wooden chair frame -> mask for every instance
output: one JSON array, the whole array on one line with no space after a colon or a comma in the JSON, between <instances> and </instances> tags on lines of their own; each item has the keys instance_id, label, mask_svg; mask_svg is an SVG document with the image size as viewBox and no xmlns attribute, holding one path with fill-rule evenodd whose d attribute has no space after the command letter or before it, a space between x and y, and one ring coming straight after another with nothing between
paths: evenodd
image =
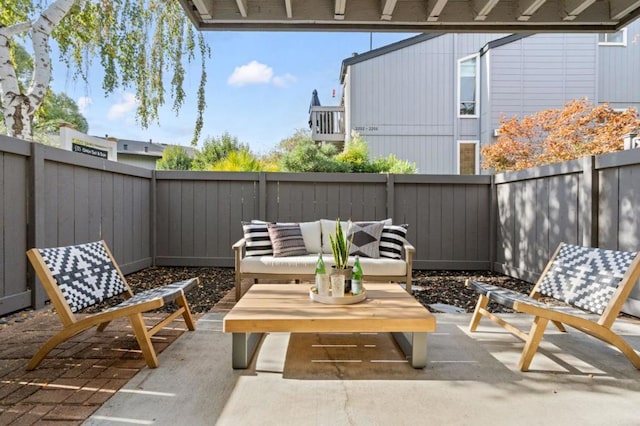
<instances>
[{"instance_id":1,"label":"wooden chair frame","mask_svg":"<svg viewBox=\"0 0 640 426\"><path fill-rule=\"evenodd\" d=\"M527 303L527 301L514 301L512 308L518 312L529 314L534 316L533 322L528 333L521 330L486 309L490 300L498 301L490 295L480 294L469 327L469 332L475 332L483 315L523 340L525 344L517 367L522 371L528 371L532 360L538 348L549 320L562 332L566 332L565 324L612 345L619 349L637 369L640 369L640 356L625 340L611 329L622 308L625 301L640 277L640 253L635 256L604 311L596 321L584 316L573 314L551 305L543 306L539 303ZM529 296L535 302L542 296L539 288L544 279L545 275L550 269L562 246L560 244L536 283ZM469 279L466 286L470 285Z\"/></svg>"},{"instance_id":2,"label":"wooden chair frame","mask_svg":"<svg viewBox=\"0 0 640 426\"><path fill-rule=\"evenodd\" d=\"M99 313L91 314L84 318L78 319L65 299L56 281L39 251L35 248L27 251L27 256L50 299L63 325L63 329L50 338L38 351L29 362L26 369L31 370L35 369L49 352L59 344L87 329L97 325L97 331L102 332L112 320L125 317L129 320L135 336L148 366L153 369L159 366L157 356L150 338L180 315L182 316L189 330L195 330L195 324L183 291L179 292L175 297L178 309L148 329L142 314L161 307L166 303L161 296L143 302L121 307L113 307ZM116 270L126 287L125 297L130 298L135 296L105 242L101 241ZM200 278L193 278L187 282L198 284Z\"/></svg>"}]
</instances>

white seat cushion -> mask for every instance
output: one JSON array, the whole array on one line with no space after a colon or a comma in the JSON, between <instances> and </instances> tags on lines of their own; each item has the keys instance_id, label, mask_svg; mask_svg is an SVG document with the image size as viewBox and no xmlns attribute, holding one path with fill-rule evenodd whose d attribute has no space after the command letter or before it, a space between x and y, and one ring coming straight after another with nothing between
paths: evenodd
<instances>
[{"instance_id":1,"label":"white seat cushion","mask_svg":"<svg viewBox=\"0 0 640 426\"><path fill-rule=\"evenodd\" d=\"M314 273L317 259L317 254L309 254L311 255L285 257L259 256L246 257L242 259L240 267L241 273L271 274L275 275L280 274L304 274L309 275ZM406 273L406 264L404 260L398 259L383 258L373 259L360 257L362 267L366 280L366 276L404 276ZM334 263L332 254L322 255L328 272ZM350 256L350 264L353 264L354 258Z\"/></svg>"}]
</instances>

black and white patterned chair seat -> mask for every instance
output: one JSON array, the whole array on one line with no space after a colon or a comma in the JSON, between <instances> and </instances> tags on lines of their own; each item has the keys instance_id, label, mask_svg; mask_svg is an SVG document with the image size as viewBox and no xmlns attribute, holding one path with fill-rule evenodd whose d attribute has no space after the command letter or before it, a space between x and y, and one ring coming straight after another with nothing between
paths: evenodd
<instances>
[{"instance_id":1,"label":"black and white patterned chair seat","mask_svg":"<svg viewBox=\"0 0 640 426\"><path fill-rule=\"evenodd\" d=\"M469 281L468 284L478 293L487 296L489 299L509 308L513 309L515 302L523 302L530 305L546 309L551 309L560 312L573 315L580 315L586 312L569 306L554 305L550 305L537 300L525 294L520 293L516 291L491 284L473 281Z\"/></svg>"},{"instance_id":2,"label":"black and white patterned chair seat","mask_svg":"<svg viewBox=\"0 0 640 426\"><path fill-rule=\"evenodd\" d=\"M626 272L629 268L637 253L608 250L563 244L538 288L541 295L550 297L582 310L597 314L602 314L609 303ZM535 306L549 308L549 305L538 301L524 294L490 284L470 281L469 284L476 292L512 309L515 301L519 301ZM553 309L569 312L569 308L555 307Z\"/></svg>"},{"instance_id":3,"label":"black and white patterned chair seat","mask_svg":"<svg viewBox=\"0 0 640 426\"><path fill-rule=\"evenodd\" d=\"M103 301L109 298L126 292L128 288L113 264L101 241L72 246L41 249L39 251L72 312L76 312L87 307Z\"/></svg>"},{"instance_id":4,"label":"black and white patterned chair seat","mask_svg":"<svg viewBox=\"0 0 640 426\"><path fill-rule=\"evenodd\" d=\"M150 289L140 293L137 293L132 297L106 310L106 312L150 301L150 300L161 299L166 303L174 301L178 296L188 291L196 284L197 278L191 279L166 285L162 287Z\"/></svg>"},{"instance_id":5,"label":"black and white patterned chair seat","mask_svg":"<svg viewBox=\"0 0 640 426\"><path fill-rule=\"evenodd\" d=\"M613 296L625 273L629 268L637 253L602 249L563 244L552 264L539 287L540 293L585 310L601 315Z\"/></svg>"}]
</instances>

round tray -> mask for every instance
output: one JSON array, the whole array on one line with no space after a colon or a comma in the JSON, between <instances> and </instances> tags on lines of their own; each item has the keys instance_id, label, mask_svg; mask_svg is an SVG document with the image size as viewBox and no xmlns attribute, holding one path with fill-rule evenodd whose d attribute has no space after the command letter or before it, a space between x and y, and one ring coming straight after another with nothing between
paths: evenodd
<instances>
[{"instance_id":1,"label":"round tray","mask_svg":"<svg viewBox=\"0 0 640 426\"><path fill-rule=\"evenodd\" d=\"M346 305L353 304L361 302L366 299L367 296L364 288L363 292L357 295L353 295L349 294L342 297L322 296L314 292L315 288L316 287L312 287L309 292L310 297L313 301L325 304L338 305Z\"/></svg>"}]
</instances>

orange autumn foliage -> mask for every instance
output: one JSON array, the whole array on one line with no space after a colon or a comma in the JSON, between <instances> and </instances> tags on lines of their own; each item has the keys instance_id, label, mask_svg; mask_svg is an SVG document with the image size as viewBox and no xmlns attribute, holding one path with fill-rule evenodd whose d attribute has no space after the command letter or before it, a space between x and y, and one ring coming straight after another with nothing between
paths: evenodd
<instances>
[{"instance_id":1,"label":"orange autumn foliage","mask_svg":"<svg viewBox=\"0 0 640 426\"><path fill-rule=\"evenodd\" d=\"M585 156L602 154L623 149L623 137L640 127L640 121L637 111L631 108L621 112L614 111L607 103L595 107L585 99L569 101L562 109L544 110L522 118L514 117L510 119L501 118L500 135L497 142L483 147L481 151L483 159L482 167L497 172L517 170L580 158Z\"/></svg>"}]
</instances>

